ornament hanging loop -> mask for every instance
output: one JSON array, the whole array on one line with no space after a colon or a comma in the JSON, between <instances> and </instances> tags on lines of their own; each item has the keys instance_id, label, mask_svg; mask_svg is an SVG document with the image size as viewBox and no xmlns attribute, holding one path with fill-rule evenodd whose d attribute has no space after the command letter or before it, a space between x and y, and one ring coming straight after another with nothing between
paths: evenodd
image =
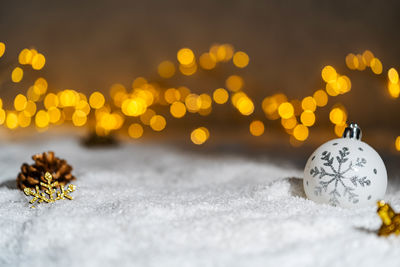
<instances>
[{"instance_id":1,"label":"ornament hanging loop","mask_svg":"<svg viewBox=\"0 0 400 267\"><path fill-rule=\"evenodd\" d=\"M350 123L348 127L346 127L343 134L343 138L348 138L352 139L361 140L362 134L361 128L355 123Z\"/></svg>"}]
</instances>

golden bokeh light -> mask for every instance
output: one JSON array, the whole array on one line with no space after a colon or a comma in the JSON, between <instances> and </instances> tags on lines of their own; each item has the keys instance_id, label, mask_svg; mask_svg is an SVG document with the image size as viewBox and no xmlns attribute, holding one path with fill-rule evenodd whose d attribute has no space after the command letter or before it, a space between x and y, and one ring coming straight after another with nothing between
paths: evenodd
<instances>
[{"instance_id":1,"label":"golden bokeh light","mask_svg":"<svg viewBox=\"0 0 400 267\"><path fill-rule=\"evenodd\" d=\"M351 82L348 76L344 75L343 75L339 77L338 78L336 82L337 84L337 89L340 94L343 94L349 92L351 89Z\"/></svg>"},{"instance_id":2,"label":"golden bokeh light","mask_svg":"<svg viewBox=\"0 0 400 267\"><path fill-rule=\"evenodd\" d=\"M345 129L347 126L347 124L345 123L341 123L343 124L336 124L334 127L334 131L336 136L338 137L342 137L343 135L343 133Z\"/></svg>"},{"instance_id":3,"label":"golden bokeh light","mask_svg":"<svg viewBox=\"0 0 400 267\"><path fill-rule=\"evenodd\" d=\"M283 102L285 103L280 104L278 110L278 112L281 118L286 119L287 119L293 116L294 114L294 109L292 104L288 102Z\"/></svg>"},{"instance_id":4,"label":"golden bokeh light","mask_svg":"<svg viewBox=\"0 0 400 267\"><path fill-rule=\"evenodd\" d=\"M161 131L165 128L166 124L166 121L164 117L160 115L156 115L152 117L150 121L150 127L155 131Z\"/></svg>"},{"instance_id":5,"label":"golden bokeh light","mask_svg":"<svg viewBox=\"0 0 400 267\"><path fill-rule=\"evenodd\" d=\"M282 126L286 129L289 130L294 128L297 124L297 120L295 116L293 116L287 119L282 118L281 121Z\"/></svg>"},{"instance_id":6,"label":"golden bokeh light","mask_svg":"<svg viewBox=\"0 0 400 267\"><path fill-rule=\"evenodd\" d=\"M27 99L24 95L20 94L19 94L15 97L14 102L14 106L15 110L20 111L24 110L26 107L27 103Z\"/></svg>"},{"instance_id":7,"label":"golden bokeh light","mask_svg":"<svg viewBox=\"0 0 400 267\"><path fill-rule=\"evenodd\" d=\"M180 94L180 99L178 99L182 101L191 93L190 89L184 86L179 87L177 88Z\"/></svg>"},{"instance_id":8,"label":"golden bokeh light","mask_svg":"<svg viewBox=\"0 0 400 267\"><path fill-rule=\"evenodd\" d=\"M362 71L366 69L367 65L366 65L364 60L362 56L363 55L358 54L356 55L357 61L357 70Z\"/></svg>"},{"instance_id":9,"label":"golden bokeh light","mask_svg":"<svg viewBox=\"0 0 400 267\"><path fill-rule=\"evenodd\" d=\"M326 84L326 92L331 96L335 96L339 95L339 93L337 89L337 85L336 80L335 82L329 83Z\"/></svg>"},{"instance_id":10,"label":"golden bokeh light","mask_svg":"<svg viewBox=\"0 0 400 267\"><path fill-rule=\"evenodd\" d=\"M113 130L117 130L121 128L125 120L123 116L123 115L118 112L116 112L110 113L110 109L108 105L106 105L101 108L96 110L95 109L96 121L96 133L103 136L108 134Z\"/></svg>"},{"instance_id":11,"label":"golden bokeh light","mask_svg":"<svg viewBox=\"0 0 400 267\"><path fill-rule=\"evenodd\" d=\"M371 61L370 65L371 69L373 72L373 73L378 75L382 73L383 69L383 67L381 61L377 58L373 58Z\"/></svg>"},{"instance_id":12,"label":"golden bokeh light","mask_svg":"<svg viewBox=\"0 0 400 267\"><path fill-rule=\"evenodd\" d=\"M199 63L202 68L206 70L210 70L214 68L215 68L217 59L216 59L215 55L214 55L210 53L204 53L200 56L199 61Z\"/></svg>"},{"instance_id":13,"label":"golden bokeh light","mask_svg":"<svg viewBox=\"0 0 400 267\"><path fill-rule=\"evenodd\" d=\"M349 78L345 75L341 75L341 76L338 75L336 80L329 82L326 85L326 90L329 95L333 96L337 96L337 95L346 93L350 91L351 89L351 82Z\"/></svg>"},{"instance_id":14,"label":"golden bokeh light","mask_svg":"<svg viewBox=\"0 0 400 267\"><path fill-rule=\"evenodd\" d=\"M118 92L117 94L116 92L114 99L113 97L113 102L116 107L121 107L123 102L127 99L129 98L128 94L127 94L123 92Z\"/></svg>"},{"instance_id":15,"label":"golden bokeh light","mask_svg":"<svg viewBox=\"0 0 400 267\"><path fill-rule=\"evenodd\" d=\"M90 110L90 105L84 100L79 100L79 101L75 107L76 110L79 110L83 112L87 115L89 114L91 109Z\"/></svg>"},{"instance_id":16,"label":"golden bokeh light","mask_svg":"<svg viewBox=\"0 0 400 267\"><path fill-rule=\"evenodd\" d=\"M207 141L209 134L208 130L204 127L201 127L196 129L191 132L191 140L194 144L199 145L200 145Z\"/></svg>"},{"instance_id":17,"label":"golden bokeh light","mask_svg":"<svg viewBox=\"0 0 400 267\"><path fill-rule=\"evenodd\" d=\"M337 94L343 94L347 92L348 92L347 84L348 86L348 84L346 80L343 76L341 76L334 82L330 83L330 84Z\"/></svg>"},{"instance_id":18,"label":"golden bokeh light","mask_svg":"<svg viewBox=\"0 0 400 267\"><path fill-rule=\"evenodd\" d=\"M303 110L309 110L313 112L316 110L316 107L317 105L316 101L313 97L309 96L303 99L301 103Z\"/></svg>"},{"instance_id":19,"label":"golden bokeh light","mask_svg":"<svg viewBox=\"0 0 400 267\"><path fill-rule=\"evenodd\" d=\"M212 107L210 106L209 108L205 109L200 109L198 112L198 114L202 116L206 116L210 115L212 111Z\"/></svg>"},{"instance_id":20,"label":"golden bokeh light","mask_svg":"<svg viewBox=\"0 0 400 267\"><path fill-rule=\"evenodd\" d=\"M141 115L140 114L140 119L143 124L146 125L150 125L150 121L153 116L156 115L155 111L151 109L147 109L146 112Z\"/></svg>"},{"instance_id":21,"label":"golden bokeh light","mask_svg":"<svg viewBox=\"0 0 400 267\"><path fill-rule=\"evenodd\" d=\"M254 136L260 136L264 133L265 129L264 123L263 122L258 120L255 120L251 122L249 126L250 133Z\"/></svg>"},{"instance_id":22,"label":"golden bokeh light","mask_svg":"<svg viewBox=\"0 0 400 267\"><path fill-rule=\"evenodd\" d=\"M185 104L188 111L192 113L198 112L201 107L201 97L196 94L190 94L186 97L185 102Z\"/></svg>"},{"instance_id":23,"label":"golden bokeh light","mask_svg":"<svg viewBox=\"0 0 400 267\"><path fill-rule=\"evenodd\" d=\"M220 45L219 44L215 44L211 46L209 52L211 54L215 57L218 62L220 61L224 61L224 62L228 61L232 58L234 53L234 49L232 45L228 44L224 44Z\"/></svg>"},{"instance_id":24,"label":"golden bokeh light","mask_svg":"<svg viewBox=\"0 0 400 267\"><path fill-rule=\"evenodd\" d=\"M111 109L109 105L104 105L102 108L95 110L95 116L97 121L100 121L103 115L104 116L105 114L109 114L111 111Z\"/></svg>"},{"instance_id":25,"label":"golden bokeh light","mask_svg":"<svg viewBox=\"0 0 400 267\"><path fill-rule=\"evenodd\" d=\"M121 84L113 84L109 90L111 98L107 103L104 95L97 91L89 95L72 89L59 90L54 93L48 93L49 85L45 78L31 75L30 67L35 70L41 70L46 64L45 56L34 49L25 48L21 50L17 57L19 66L11 70L11 80L15 83L25 80L34 80L34 84L26 84L26 94L16 94L13 103L13 109L5 111L0 98L0 123L11 129L28 127L33 123L41 132L51 124L59 125L65 122L79 127L87 125L95 129L97 134L104 136L123 128L128 128L128 135L132 138L141 138L144 125L148 125L155 131L162 131L166 126L167 115L157 115L155 111L170 112L172 118L192 117L191 113L197 113L194 117L210 115L213 109L213 101L218 104L225 104L230 99L237 112L236 116L240 121L239 115L250 116L255 112L255 104L260 99L253 99L245 93L244 78L232 72L226 75L225 88L217 88L211 93L194 93L185 86L171 88L174 82L185 83L187 78L179 76L169 81L162 79L148 80L140 76L133 80L131 89ZM348 76L339 74L333 66L327 65L321 69L321 77L326 83L325 89L316 90L313 94L302 99L293 98L289 99L285 94L277 93L264 98L261 106L266 118L273 120L279 119L284 131L290 135L290 143L295 146L301 145L309 136L309 128L316 124L316 108L328 105L329 96L336 96L350 92L353 83ZM214 70L218 64L219 69L213 71L213 75L221 77L231 66L224 68L222 62L231 61L237 68L245 68L249 63L249 55L242 51L235 51L231 44L215 44L197 58L190 48L182 48L176 54L178 62L164 60L157 65L158 76L165 79L173 77L177 71L189 76L197 72L199 67L205 70ZM369 67L373 73L380 74L384 71L382 63L369 49L361 53L350 53L346 55L345 62L348 69L362 71ZM329 119L334 125L334 133L340 137L346 125L348 115L345 107L337 103L329 111ZM390 97L397 99L400 95L399 73L394 67L387 71L387 89ZM191 131L191 141L196 144L202 144L209 139L209 131L204 126ZM264 121L251 118L249 125L250 135L259 136L264 134L265 128ZM5 53L5 44L0 41L0 57ZM197 78L202 79L204 75L211 73L200 70ZM400 150L400 136L396 140L396 149ZM194 92L197 92L196 83L192 83Z\"/></svg>"},{"instance_id":26,"label":"golden bokeh light","mask_svg":"<svg viewBox=\"0 0 400 267\"><path fill-rule=\"evenodd\" d=\"M38 51L36 49L32 48L31 50L30 48L31 56L32 56L30 62L27 64L32 64L32 60L34 56L38 54Z\"/></svg>"},{"instance_id":27,"label":"golden bokeh light","mask_svg":"<svg viewBox=\"0 0 400 267\"><path fill-rule=\"evenodd\" d=\"M390 68L388 72L388 77L390 82L396 84L397 84L399 80L399 76L397 70L393 68Z\"/></svg>"},{"instance_id":28,"label":"golden bokeh light","mask_svg":"<svg viewBox=\"0 0 400 267\"><path fill-rule=\"evenodd\" d=\"M92 108L97 109L101 108L105 103L105 98L102 93L101 93L97 91L91 94L89 98L89 103Z\"/></svg>"},{"instance_id":29,"label":"golden bokeh light","mask_svg":"<svg viewBox=\"0 0 400 267\"><path fill-rule=\"evenodd\" d=\"M36 91L39 91L34 87L36 86L30 86L27 91L26 95L28 100L32 100L30 101L36 102L40 100L41 99L41 95L36 93Z\"/></svg>"},{"instance_id":30,"label":"golden bokeh light","mask_svg":"<svg viewBox=\"0 0 400 267\"><path fill-rule=\"evenodd\" d=\"M87 121L87 117L85 113L83 111L79 110L75 110L75 111L72 116L72 122L74 125L75 126L81 126L85 125Z\"/></svg>"},{"instance_id":31,"label":"golden bokeh light","mask_svg":"<svg viewBox=\"0 0 400 267\"><path fill-rule=\"evenodd\" d=\"M346 65L349 69L354 70L358 68L358 60L356 56L352 53L349 53L346 57L345 59Z\"/></svg>"},{"instance_id":32,"label":"golden bokeh light","mask_svg":"<svg viewBox=\"0 0 400 267\"><path fill-rule=\"evenodd\" d=\"M110 115L115 119L116 123L112 129L113 130L117 130L121 128L122 128L123 125L125 121L125 119L123 115L124 114L122 114L118 112L114 112Z\"/></svg>"},{"instance_id":33,"label":"golden bokeh light","mask_svg":"<svg viewBox=\"0 0 400 267\"><path fill-rule=\"evenodd\" d=\"M134 98L138 98L144 100L146 105L148 106L152 105L154 101L154 97L153 93L149 90L145 89L135 89L132 95ZM147 87L146 85L145 87Z\"/></svg>"},{"instance_id":34,"label":"golden bokeh light","mask_svg":"<svg viewBox=\"0 0 400 267\"><path fill-rule=\"evenodd\" d=\"M54 123L56 125L62 125L66 120L66 118L64 112L61 112L59 120Z\"/></svg>"},{"instance_id":35,"label":"golden bokeh light","mask_svg":"<svg viewBox=\"0 0 400 267\"><path fill-rule=\"evenodd\" d=\"M48 109L52 107L57 107L59 104L59 100L56 94L50 93L49 94L48 93L44 99L44 105L46 109Z\"/></svg>"},{"instance_id":36,"label":"golden bokeh light","mask_svg":"<svg viewBox=\"0 0 400 267\"><path fill-rule=\"evenodd\" d=\"M4 123L6 119L6 114L5 110L1 109L0 110L0 125L4 124Z\"/></svg>"},{"instance_id":37,"label":"golden bokeh light","mask_svg":"<svg viewBox=\"0 0 400 267\"><path fill-rule=\"evenodd\" d=\"M142 126L141 125L137 123L134 123L130 125L128 129L128 133L130 137L136 139L140 138L143 134L144 131Z\"/></svg>"},{"instance_id":38,"label":"golden bokeh light","mask_svg":"<svg viewBox=\"0 0 400 267\"><path fill-rule=\"evenodd\" d=\"M31 62L33 70L39 70L43 68L45 64L45 58L43 54L38 53L32 57L32 62Z\"/></svg>"},{"instance_id":39,"label":"golden bokeh light","mask_svg":"<svg viewBox=\"0 0 400 267\"><path fill-rule=\"evenodd\" d=\"M122 105L121 109L124 114L128 116L132 116L136 117L142 115L146 110L147 106L145 100L141 98L128 98L130 99L126 99L122 104Z\"/></svg>"},{"instance_id":40,"label":"golden bokeh light","mask_svg":"<svg viewBox=\"0 0 400 267\"><path fill-rule=\"evenodd\" d=\"M31 118L30 116L26 116L24 112L20 112L18 115L18 123L19 127L24 128L28 127L31 123Z\"/></svg>"},{"instance_id":41,"label":"golden bokeh light","mask_svg":"<svg viewBox=\"0 0 400 267\"><path fill-rule=\"evenodd\" d=\"M206 110L210 108L212 104L212 99L208 94L204 93L199 96L201 101L201 104L200 109Z\"/></svg>"},{"instance_id":42,"label":"golden bokeh light","mask_svg":"<svg viewBox=\"0 0 400 267\"><path fill-rule=\"evenodd\" d=\"M35 115L37 107L35 103L34 102L29 100L28 102L27 100L26 106L23 112L24 112L24 115L28 117L31 117Z\"/></svg>"},{"instance_id":43,"label":"golden bokeh light","mask_svg":"<svg viewBox=\"0 0 400 267\"><path fill-rule=\"evenodd\" d=\"M16 129L18 126L18 115L14 112L8 112L6 116L6 127L8 127L10 129Z\"/></svg>"},{"instance_id":44,"label":"golden bokeh light","mask_svg":"<svg viewBox=\"0 0 400 267\"><path fill-rule=\"evenodd\" d=\"M217 54L218 54L218 50L220 46L219 44L215 44L211 45L211 46L209 50L209 53L213 55L218 59Z\"/></svg>"},{"instance_id":45,"label":"golden bokeh light","mask_svg":"<svg viewBox=\"0 0 400 267\"><path fill-rule=\"evenodd\" d=\"M31 122L31 117L26 116L25 117L24 112L19 112L18 115L18 126L22 128L25 128L29 126Z\"/></svg>"},{"instance_id":46,"label":"golden bokeh light","mask_svg":"<svg viewBox=\"0 0 400 267\"><path fill-rule=\"evenodd\" d=\"M294 128L293 132L293 136L299 141L303 141L307 139L309 134L309 131L307 127L301 124L299 124Z\"/></svg>"},{"instance_id":47,"label":"golden bokeh light","mask_svg":"<svg viewBox=\"0 0 400 267\"><path fill-rule=\"evenodd\" d=\"M400 93L400 87L398 83L393 83L389 82L388 87L388 91L391 97L394 98L398 98Z\"/></svg>"},{"instance_id":48,"label":"golden bokeh light","mask_svg":"<svg viewBox=\"0 0 400 267\"><path fill-rule=\"evenodd\" d=\"M236 92L238 93L234 93L231 98L231 103L232 101L233 106L237 107L238 100L244 97L248 97L247 96L244 92Z\"/></svg>"},{"instance_id":49,"label":"golden bokeh light","mask_svg":"<svg viewBox=\"0 0 400 267\"><path fill-rule=\"evenodd\" d=\"M164 93L164 97L167 103L171 104L176 101L178 101L182 98L181 97L180 91L174 88L168 88Z\"/></svg>"},{"instance_id":50,"label":"golden bokeh light","mask_svg":"<svg viewBox=\"0 0 400 267\"><path fill-rule=\"evenodd\" d=\"M182 65L184 64L179 65L179 69L182 74L188 76L190 76L194 74L195 72L196 74L197 69L197 65L198 64L194 63L190 65Z\"/></svg>"},{"instance_id":51,"label":"golden bokeh light","mask_svg":"<svg viewBox=\"0 0 400 267\"><path fill-rule=\"evenodd\" d=\"M315 92L314 91L313 97L315 101L317 106L322 107L326 106L328 102L328 96L325 91L320 89Z\"/></svg>"},{"instance_id":52,"label":"golden bokeh light","mask_svg":"<svg viewBox=\"0 0 400 267\"><path fill-rule=\"evenodd\" d=\"M18 60L21 65L24 65L31 64L32 56L33 58L33 54L30 49L24 48L20 53L18 57Z\"/></svg>"},{"instance_id":53,"label":"golden bokeh light","mask_svg":"<svg viewBox=\"0 0 400 267\"><path fill-rule=\"evenodd\" d=\"M236 92L242 89L244 84L243 78L237 75L231 75L226 79L225 84L228 89L233 92Z\"/></svg>"},{"instance_id":54,"label":"golden bokeh light","mask_svg":"<svg viewBox=\"0 0 400 267\"><path fill-rule=\"evenodd\" d=\"M374 57L374 54L369 50L365 50L362 55L362 57L363 61L366 66L370 66L371 62L371 61Z\"/></svg>"},{"instance_id":55,"label":"golden bokeh light","mask_svg":"<svg viewBox=\"0 0 400 267\"><path fill-rule=\"evenodd\" d=\"M223 88L217 88L213 93L213 100L218 104L223 104L227 102L229 98L229 95L227 91Z\"/></svg>"},{"instance_id":56,"label":"golden bokeh light","mask_svg":"<svg viewBox=\"0 0 400 267\"><path fill-rule=\"evenodd\" d=\"M220 46L219 47L217 51L217 60L220 61L227 61L231 59L233 57L234 53L234 49L232 45L228 44L224 44Z\"/></svg>"},{"instance_id":57,"label":"golden bokeh light","mask_svg":"<svg viewBox=\"0 0 400 267\"><path fill-rule=\"evenodd\" d=\"M262 102L262 108L267 118L270 119L275 120L273 119L278 119L280 116L278 112L278 108L280 104L287 101L287 97L283 94L281 93L277 93L279 94L274 94L273 96L264 98Z\"/></svg>"},{"instance_id":58,"label":"golden bokeh light","mask_svg":"<svg viewBox=\"0 0 400 267\"><path fill-rule=\"evenodd\" d=\"M0 58L4 55L6 47L4 43L2 42L0 42Z\"/></svg>"},{"instance_id":59,"label":"golden bokeh light","mask_svg":"<svg viewBox=\"0 0 400 267\"><path fill-rule=\"evenodd\" d=\"M205 127L199 127L199 129L203 130L206 134L206 138L208 139L210 135L210 134L209 130Z\"/></svg>"},{"instance_id":60,"label":"golden bokeh light","mask_svg":"<svg viewBox=\"0 0 400 267\"><path fill-rule=\"evenodd\" d=\"M15 67L11 74L11 79L14 83L18 83L22 80L23 76L23 71L20 67L16 67L16 69Z\"/></svg>"},{"instance_id":61,"label":"golden bokeh light","mask_svg":"<svg viewBox=\"0 0 400 267\"><path fill-rule=\"evenodd\" d=\"M61 116L61 111L56 107L53 106L49 108L47 112L48 112L49 116L49 122L55 124L53 123L57 123L60 120Z\"/></svg>"},{"instance_id":62,"label":"golden bokeh light","mask_svg":"<svg viewBox=\"0 0 400 267\"><path fill-rule=\"evenodd\" d=\"M316 118L314 112L310 110L306 110L301 114L300 119L301 123L306 126L310 127L310 126L314 125Z\"/></svg>"},{"instance_id":63,"label":"golden bokeh light","mask_svg":"<svg viewBox=\"0 0 400 267\"><path fill-rule=\"evenodd\" d=\"M40 77L35 81L33 89L37 95L44 95L47 91L48 86L48 82L44 78Z\"/></svg>"},{"instance_id":64,"label":"golden bokeh light","mask_svg":"<svg viewBox=\"0 0 400 267\"><path fill-rule=\"evenodd\" d=\"M168 60L164 60L166 61L162 61L158 66L158 73L160 77L165 78L171 78L175 73L176 69L174 63Z\"/></svg>"},{"instance_id":65,"label":"golden bokeh light","mask_svg":"<svg viewBox=\"0 0 400 267\"><path fill-rule=\"evenodd\" d=\"M170 107L170 112L173 117L178 118L182 118L186 113L186 105L181 102L178 101L173 103L172 104Z\"/></svg>"},{"instance_id":66,"label":"golden bokeh light","mask_svg":"<svg viewBox=\"0 0 400 267\"><path fill-rule=\"evenodd\" d=\"M360 65L364 65L361 68L363 69L360 69L360 66L358 66L358 70L363 70L367 67L369 67L371 63L371 61L374 57L373 53L369 50L365 50L360 56L358 53L357 57L357 61L358 59Z\"/></svg>"},{"instance_id":67,"label":"golden bokeh light","mask_svg":"<svg viewBox=\"0 0 400 267\"><path fill-rule=\"evenodd\" d=\"M136 77L132 83L132 89L140 88L147 84L148 84L147 78L146 80L144 77L137 77L137 79Z\"/></svg>"},{"instance_id":68,"label":"golden bokeh light","mask_svg":"<svg viewBox=\"0 0 400 267\"><path fill-rule=\"evenodd\" d=\"M98 126L103 129L105 129L104 130L106 134L117 127L118 122L116 116L113 115L107 112L105 112L99 117Z\"/></svg>"},{"instance_id":69,"label":"golden bokeh light","mask_svg":"<svg viewBox=\"0 0 400 267\"><path fill-rule=\"evenodd\" d=\"M177 58L180 64L185 65L189 65L193 63L195 59L194 54L192 50L188 48L183 48L179 50L177 54Z\"/></svg>"},{"instance_id":70,"label":"golden bokeh light","mask_svg":"<svg viewBox=\"0 0 400 267\"><path fill-rule=\"evenodd\" d=\"M335 69L331 66L327 65L329 66L325 66L322 70L321 75L324 81L328 83L336 81L337 77L337 73Z\"/></svg>"},{"instance_id":71,"label":"golden bokeh light","mask_svg":"<svg viewBox=\"0 0 400 267\"><path fill-rule=\"evenodd\" d=\"M400 136L398 136L395 141L395 147L397 151L400 151Z\"/></svg>"},{"instance_id":72,"label":"golden bokeh light","mask_svg":"<svg viewBox=\"0 0 400 267\"><path fill-rule=\"evenodd\" d=\"M64 90L58 94L59 102L61 107L71 107L76 105L79 99L79 95L73 90Z\"/></svg>"},{"instance_id":73,"label":"golden bokeh light","mask_svg":"<svg viewBox=\"0 0 400 267\"><path fill-rule=\"evenodd\" d=\"M95 132L97 136L107 136L109 133L109 131L108 131L102 127L100 123L96 123L95 128Z\"/></svg>"},{"instance_id":74,"label":"golden bokeh light","mask_svg":"<svg viewBox=\"0 0 400 267\"><path fill-rule=\"evenodd\" d=\"M245 68L249 63L249 57L246 53L242 51L237 51L239 52L234 53L233 58L233 62L236 67L241 68Z\"/></svg>"},{"instance_id":75,"label":"golden bokeh light","mask_svg":"<svg viewBox=\"0 0 400 267\"><path fill-rule=\"evenodd\" d=\"M233 95L232 100L233 105L238 109L241 114L247 116L251 115L254 111L254 104L252 100L245 94L242 92L238 92Z\"/></svg>"},{"instance_id":76,"label":"golden bokeh light","mask_svg":"<svg viewBox=\"0 0 400 267\"><path fill-rule=\"evenodd\" d=\"M126 90L125 86L119 83L114 83L116 84L112 84L112 86L110 88L110 95L112 99L113 97L113 100L116 96L116 94L121 93L126 94Z\"/></svg>"},{"instance_id":77,"label":"golden bokeh light","mask_svg":"<svg viewBox=\"0 0 400 267\"><path fill-rule=\"evenodd\" d=\"M333 124L340 125L344 124L347 120L347 115L345 111L342 107L335 107L330 111L329 118L330 120Z\"/></svg>"},{"instance_id":78,"label":"golden bokeh light","mask_svg":"<svg viewBox=\"0 0 400 267\"><path fill-rule=\"evenodd\" d=\"M78 92L79 97L80 101L84 101L87 102L88 101L87 97L84 93L80 93Z\"/></svg>"},{"instance_id":79,"label":"golden bokeh light","mask_svg":"<svg viewBox=\"0 0 400 267\"><path fill-rule=\"evenodd\" d=\"M48 126L50 121L50 117L48 113L44 110L39 110L36 114L35 118L35 122L36 126L40 128L44 128Z\"/></svg>"}]
</instances>

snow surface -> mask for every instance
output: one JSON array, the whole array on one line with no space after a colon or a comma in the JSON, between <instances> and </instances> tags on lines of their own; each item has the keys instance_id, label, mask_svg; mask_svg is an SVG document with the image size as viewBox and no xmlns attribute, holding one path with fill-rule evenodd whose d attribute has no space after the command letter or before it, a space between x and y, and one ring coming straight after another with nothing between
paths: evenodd
<instances>
[{"instance_id":1,"label":"snow surface","mask_svg":"<svg viewBox=\"0 0 400 267\"><path fill-rule=\"evenodd\" d=\"M241 156L226 156L192 152L177 149L170 145L128 144L115 149L87 149L82 147L72 138L19 142L9 142L0 146L0 266L229 266L364 266L395 266L400 264L400 237L392 236L386 238L378 237L375 231L380 227L380 220L376 214L376 207L354 210L344 209L317 204L305 198L302 186L302 170L286 164L280 166L265 158L259 159ZM57 156L67 159L75 168L77 191L73 192L74 200L38 205L37 209L31 209L26 196L15 187L15 178L22 162L31 162L30 155L47 150L54 150ZM386 198L400 211L400 185L390 184L390 191Z\"/></svg>"}]
</instances>

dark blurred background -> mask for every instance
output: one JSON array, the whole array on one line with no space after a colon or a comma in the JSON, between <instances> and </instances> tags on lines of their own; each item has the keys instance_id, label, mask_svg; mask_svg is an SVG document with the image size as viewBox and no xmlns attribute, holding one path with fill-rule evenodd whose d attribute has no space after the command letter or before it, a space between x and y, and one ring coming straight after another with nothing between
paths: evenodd
<instances>
[{"instance_id":1,"label":"dark blurred background","mask_svg":"<svg viewBox=\"0 0 400 267\"><path fill-rule=\"evenodd\" d=\"M227 76L236 72L243 76L246 82L245 91L256 102L255 116L264 118L260 106L263 98L281 91L291 99L304 97L325 86L321 76L321 69L326 65L333 65L339 73L349 76L352 82L352 89L349 93L329 99L328 106L317 111L317 126L333 128L328 119L330 107L336 103L342 103L348 111L350 120L356 121L366 129L377 129L395 134L400 130L398 122L400 102L388 96L386 72L391 67L399 68L400 62L399 35L400 17L400 1L243 1L154 1L1 1L0 28L1 38L7 45L8 60L15 58L24 47L35 47L46 56L46 65L41 74L48 79L51 88L55 90L69 88L90 93L97 89L106 94L111 84L119 82L129 86L135 77L143 76L151 80L157 80L157 64L163 60L176 60L176 52L183 47L190 47L197 55L208 50L213 43L230 43L238 50L244 50L250 57L250 65L241 71L229 65L215 70L213 75L198 72L192 77L175 77L170 83L190 86L196 93L209 92L224 85L224 79L218 79L218 75ZM361 53L367 49L371 50L383 63L384 71L380 76L375 75L368 69L363 72L346 69L345 56L349 53ZM13 98L22 85L8 83L2 86L3 96ZM218 116L209 116L201 119L220 124Z\"/></svg>"}]
</instances>

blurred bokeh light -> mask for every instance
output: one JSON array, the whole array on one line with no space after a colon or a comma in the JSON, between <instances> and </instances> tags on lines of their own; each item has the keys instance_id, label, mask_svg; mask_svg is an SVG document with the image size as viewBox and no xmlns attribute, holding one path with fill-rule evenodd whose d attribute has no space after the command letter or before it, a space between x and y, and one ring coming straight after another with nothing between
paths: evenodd
<instances>
[{"instance_id":1,"label":"blurred bokeh light","mask_svg":"<svg viewBox=\"0 0 400 267\"><path fill-rule=\"evenodd\" d=\"M97 1L96 5L74 1L55 3L45 0L37 2L7 1L2 3L0 31L0 80L1 96L0 123L9 130L33 127L42 132L58 125L67 125L88 130L102 136L117 132L135 139L145 137L147 133L153 132L165 135L177 134L197 145L208 143L210 132L238 135L241 140L246 134L263 141L271 131L287 137L287 142L296 147L323 135L329 138L340 136L349 121L356 121L366 130L390 137L390 147L400 150L398 138L400 126L397 122L399 114L398 98L400 94L398 69L400 62L400 52L395 45L400 37L392 33L399 26L397 12L399 5L396 1L379 2L346 1L323 3L316 1L285 3L279 1L267 2L160 1Z\"/></svg>"}]
</instances>

